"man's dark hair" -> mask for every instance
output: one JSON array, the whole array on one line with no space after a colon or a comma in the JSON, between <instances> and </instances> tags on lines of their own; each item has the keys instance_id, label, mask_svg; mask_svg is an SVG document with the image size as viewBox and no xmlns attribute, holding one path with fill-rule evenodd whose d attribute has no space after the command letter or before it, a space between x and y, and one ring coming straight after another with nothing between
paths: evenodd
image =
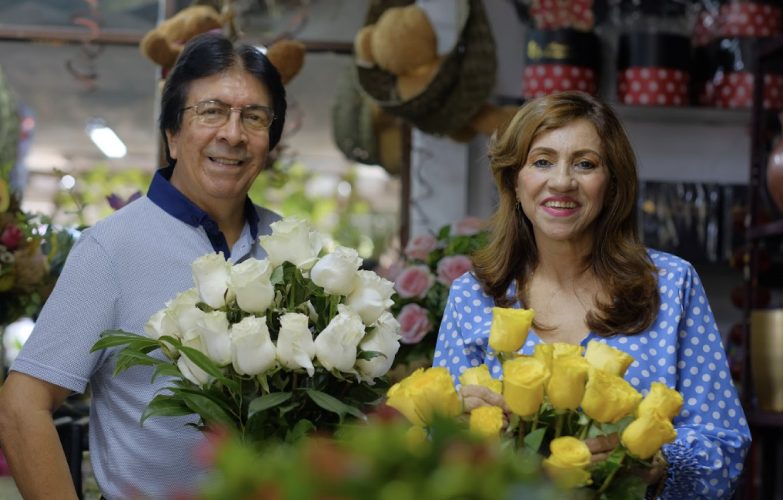
<instances>
[{"instance_id":1,"label":"man's dark hair","mask_svg":"<svg viewBox=\"0 0 783 500\"><path fill-rule=\"evenodd\" d=\"M188 41L167 78L162 94L159 126L165 146L166 161L169 166L175 164L170 154L166 131L174 133L179 132L191 81L223 72L235 67L243 69L257 78L269 92L275 117L269 129L269 150L273 149L279 141L284 127L287 104L284 87L277 69L261 51L252 46L243 44L235 46L230 40L220 34L206 33L197 36Z\"/></svg>"}]
</instances>

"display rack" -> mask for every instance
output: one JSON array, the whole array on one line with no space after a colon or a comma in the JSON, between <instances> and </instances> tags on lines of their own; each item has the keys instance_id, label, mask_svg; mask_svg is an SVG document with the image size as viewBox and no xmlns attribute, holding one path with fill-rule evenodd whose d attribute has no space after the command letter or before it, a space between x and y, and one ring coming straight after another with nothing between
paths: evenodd
<instances>
[{"instance_id":1,"label":"display rack","mask_svg":"<svg viewBox=\"0 0 783 500\"><path fill-rule=\"evenodd\" d=\"M768 113L763 106L764 84L764 73L770 62L783 60L783 36L760 43L758 50L758 63L754 72L754 90L751 123L752 132L750 173L748 188L748 213L746 221L746 243L748 252L744 270L746 289L744 317L744 357L742 383L742 396L753 440L752 452L747 462L750 466L746 472L744 496L753 499L775 498L775 482L782 467L778 450L783 444L783 413L764 411L756 406L752 377L750 355L751 351L750 320L751 310L756 303L761 275L759 261L760 250L766 241L783 235L783 219L761 223L762 196L765 185L766 166L770 147Z\"/></svg>"}]
</instances>

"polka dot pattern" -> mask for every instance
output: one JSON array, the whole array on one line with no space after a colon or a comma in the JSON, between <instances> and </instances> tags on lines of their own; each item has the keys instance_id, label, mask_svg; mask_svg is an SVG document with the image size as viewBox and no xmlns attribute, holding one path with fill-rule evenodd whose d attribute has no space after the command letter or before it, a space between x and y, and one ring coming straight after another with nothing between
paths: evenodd
<instances>
[{"instance_id":1,"label":"polka dot pattern","mask_svg":"<svg viewBox=\"0 0 783 500\"><path fill-rule=\"evenodd\" d=\"M683 106L688 104L688 96L689 74L683 71L669 68L643 67L631 67L624 70L618 71L618 98L621 103L634 105L669 106Z\"/></svg>"},{"instance_id":2,"label":"polka dot pattern","mask_svg":"<svg viewBox=\"0 0 783 500\"><path fill-rule=\"evenodd\" d=\"M558 0L534 0L529 8L529 15L534 21L537 28L543 30L554 30L564 28L575 28L585 30L590 30L594 27L593 0L572 0L566 3Z\"/></svg>"},{"instance_id":3,"label":"polka dot pattern","mask_svg":"<svg viewBox=\"0 0 783 500\"><path fill-rule=\"evenodd\" d=\"M731 2L721 6L718 15L718 34L722 37L768 37L780 34L783 21L783 10L778 6L749 2Z\"/></svg>"},{"instance_id":4,"label":"polka dot pattern","mask_svg":"<svg viewBox=\"0 0 783 500\"><path fill-rule=\"evenodd\" d=\"M659 381L683 393L684 405L680 415L674 421L678 439L663 448L670 466L663 498L729 498L739 476L750 441L750 435L740 402L731 380L726 355L703 286L695 270L687 261L667 253L650 251L650 257L659 270L658 276L661 305L656 319L647 330L637 335L602 338L590 332L582 343L597 340L627 352L635 358L624 377L645 395L653 381ZM467 273L452 284L437 343L433 365L447 367L457 383L458 376L466 367L487 364L493 377L501 376L501 366L488 344L493 300L483 292L475 277ZM541 340L532 329L520 352L530 355ZM481 306L474 306L472 315L465 313L465 304L474 304L477 299ZM514 296L513 284L507 293Z\"/></svg>"},{"instance_id":5,"label":"polka dot pattern","mask_svg":"<svg viewBox=\"0 0 783 500\"><path fill-rule=\"evenodd\" d=\"M597 94L597 83L595 71L591 68L561 64L533 64L525 67L523 74L522 93L526 100L568 90L580 90L595 95Z\"/></svg>"},{"instance_id":6,"label":"polka dot pattern","mask_svg":"<svg viewBox=\"0 0 783 500\"><path fill-rule=\"evenodd\" d=\"M723 108L747 108L752 107L754 75L749 72L733 72L731 73L718 73L710 81L706 82L700 91L699 102L703 105L710 105ZM777 110L783 109L783 75L766 74L764 78L764 86L763 105L764 109Z\"/></svg>"}]
</instances>

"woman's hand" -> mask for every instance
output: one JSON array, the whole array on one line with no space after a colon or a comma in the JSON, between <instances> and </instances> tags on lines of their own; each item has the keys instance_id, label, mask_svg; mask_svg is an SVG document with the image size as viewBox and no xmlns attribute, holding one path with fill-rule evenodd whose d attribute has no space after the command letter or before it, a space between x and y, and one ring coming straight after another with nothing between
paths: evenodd
<instances>
[{"instance_id":1,"label":"woman's hand","mask_svg":"<svg viewBox=\"0 0 783 500\"><path fill-rule=\"evenodd\" d=\"M465 413L469 413L474 409L481 406L497 406L502 408L505 413L509 411L501 394L495 392L484 386L478 385L463 385L460 390L463 400L464 409Z\"/></svg>"}]
</instances>

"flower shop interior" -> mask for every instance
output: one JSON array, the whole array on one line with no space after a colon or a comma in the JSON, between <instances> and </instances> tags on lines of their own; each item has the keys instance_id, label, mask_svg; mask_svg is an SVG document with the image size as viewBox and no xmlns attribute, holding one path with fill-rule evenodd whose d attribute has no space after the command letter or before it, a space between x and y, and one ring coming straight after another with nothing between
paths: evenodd
<instances>
[{"instance_id":1,"label":"flower shop interior","mask_svg":"<svg viewBox=\"0 0 783 500\"><path fill-rule=\"evenodd\" d=\"M409 364L394 365L399 378L430 361L450 283L468 268L450 271L441 260L471 253L486 242L486 224L499 202L487 154L493 130L527 100L565 90L583 90L605 99L620 117L638 159L639 193L636 206L639 231L644 245L680 256L695 265L706 291L753 440L731 499L783 499L783 265L783 141L778 113L783 113L783 2L776 0L158 0L2 0L0 14L0 384L24 344L78 234L143 194L163 160L157 117L166 69L142 46L144 38L175 18L186 24L189 8L210 8L222 31L238 40L264 49L285 40L299 41L303 59L285 85L288 102L285 130L268 168L260 174L248 193L253 201L286 217L306 219L331 244L357 249L363 267L393 280L415 258L441 278L435 299L419 303L427 318L426 328L404 324L401 354L410 355ZM393 73L361 62L354 47L358 34L390 9L412 5L422 8L431 23L438 60L429 81L407 102L399 98ZM91 470L87 434L90 394L69 398L55 420L80 498L101 498ZM387 44L407 51L422 46L413 26L396 23ZM0 463L0 499L21 498L4 458ZM433 246L418 255L412 250L421 235L432 235ZM395 294L391 311L398 316L411 301ZM226 485L222 493L205 487L202 498L232 498ZM195 25L177 28L189 37L211 29ZM369 447L382 445L379 435L359 437ZM338 451L327 447L317 459L328 463ZM416 480L393 478L402 492ZM442 471L435 460L424 475ZM308 459L290 452L291 461Z\"/></svg>"}]
</instances>

